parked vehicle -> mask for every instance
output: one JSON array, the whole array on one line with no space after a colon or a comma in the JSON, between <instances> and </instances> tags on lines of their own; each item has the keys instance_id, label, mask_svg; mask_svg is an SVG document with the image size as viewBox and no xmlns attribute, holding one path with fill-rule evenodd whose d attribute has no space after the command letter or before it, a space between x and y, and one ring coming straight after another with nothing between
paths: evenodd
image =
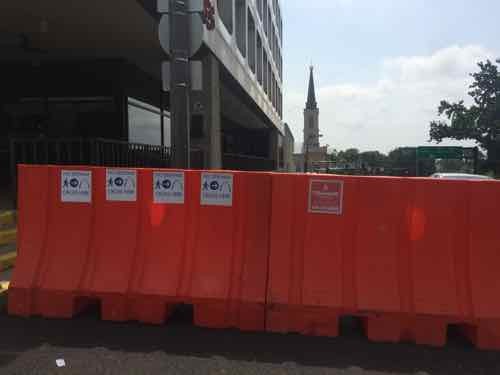
<instances>
[{"instance_id":1,"label":"parked vehicle","mask_svg":"<svg viewBox=\"0 0 500 375\"><path fill-rule=\"evenodd\" d=\"M460 173L436 173L432 175L429 177L434 178L444 179L463 180L493 180L493 178L488 176L474 174Z\"/></svg>"}]
</instances>

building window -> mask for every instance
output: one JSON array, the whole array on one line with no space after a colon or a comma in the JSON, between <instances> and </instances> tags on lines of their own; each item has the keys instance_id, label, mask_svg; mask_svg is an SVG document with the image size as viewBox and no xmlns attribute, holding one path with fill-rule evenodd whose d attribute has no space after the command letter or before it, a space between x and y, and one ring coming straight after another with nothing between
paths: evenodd
<instances>
[{"instance_id":1,"label":"building window","mask_svg":"<svg viewBox=\"0 0 500 375\"><path fill-rule=\"evenodd\" d=\"M277 99L278 97L278 86L276 78L274 74L273 73L274 90L273 101L276 112L278 109Z\"/></svg>"},{"instance_id":2,"label":"building window","mask_svg":"<svg viewBox=\"0 0 500 375\"><path fill-rule=\"evenodd\" d=\"M263 85L263 53L262 42L261 38L259 34L257 34L257 77L260 84Z\"/></svg>"},{"instance_id":3,"label":"building window","mask_svg":"<svg viewBox=\"0 0 500 375\"><path fill-rule=\"evenodd\" d=\"M272 101L272 70L270 60L268 59L267 69L268 71L267 81L268 91L267 90L269 100Z\"/></svg>"},{"instance_id":4,"label":"building window","mask_svg":"<svg viewBox=\"0 0 500 375\"><path fill-rule=\"evenodd\" d=\"M161 125L160 110L157 108L137 100L128 97L128 114L129 122L128 126L129 134L129 142L153 145L161 145ZM170 120L168 113L164 112L164 146L170 146Z\"/></svg>"},{"instance_id":5,"label":"building window","mask_svg":"<svg viewBox=\"0 0 500 375\"><path fill-rule=\"evenodd\" d=\"M283 136L279 135L278 136L278 141L279 159L279 168L282 169L285 167L285 163L284 156L285 158L284 149L284 143Z\"/></svg>"},{"instance_id":6,"label":"building window","mask_svg":"<svg viewBox=\"0 0 500 375\"><path fill-rule=\"evenodd\" d=\"M274 108L276 108L276 82L273 71L271 71L271 78L272 76L271 83L271 101L273 105Z\"/></svg>"},{"instance_id":7,"label":"building window","mask_svg":"<svg viewBox=\"0 0 500 375\"><path fill-rule=\"evenodd\" d=\"M257 0L257 8L260 20L262 21L263 19L263 0Z\"/></svg>"},{"instance_id":8,"label":"building window","mask_svg":"<svg viewBox=\"0 0 500 375\"><path fill-rule=\"evenodd\" d=\"M268 60L266 51L264 49L263 56L263 87L266 94L268 94L269 87L268 82Z\"/></svg>"},{"instance_id":9,"label":"building window","mask_svg":"<svg viewBox=\"0 0 500 375\"><path fill-rule=\"evenodd\" d=\"M69 137L120 139L124 136L122 127L118 117L117 107L112 97L50 97L46 98L32 97L24 97L13 103L6 103L0 106L0 114L5 113L9 120L1 125L3 129L8 128L9 134L28 136Z\"/></svg>"},{"instance_id":10,"label":"building window","mask_svg":"<svg viewBox=\"0 0 500 375\"><path fill-rule=\"evenodd\" d=\"M232 34L233 32L233 1L231 0L217 0L217 9L218 7L219 16L229 33Z\"/></svg>"},{"instance_id":11,"label":"building window","mask_svg":"<svg viewBox=\"0 0 500 375\"><path fill-rule=\"evenodd\" d=\"M256 56L256 34L255 23L252 15L249 9L247 13L248 18L247 22L248 28L247 37L248 35L248 59L249 65L253 73L257 72L256 71L256 66L255 62Z\"/></svg>"},{"instance_id":12,"label":"building window","mask_svg":"<svg viewBox=\"0 0 500 375\"><path fill-rule=\"evenodd\" d=\"M246 34L247 30L246 19L246 9L245 0L236 0L236 24L235 22L236 30L236 39L238 48L242 55L246 58L246 48L247 38Z\"/></svg>"},{"instance_id":13,"label":"building window","mask_svg":"<svg viewBox=\"0 0 500 375\"><path fill-rule=\"evenodd\" d=\"M270 46L272 42L270 38L271 38L273 24L272 19L271 11L268 7L267 9L267 14L268 12L267 21L267 28L266 35L268 38L269 44Z\"/></svg>"},{"instance_id":14,"label":"building window","mask_svg":"<svg viewBox=\"0 0 500 375\"><path fill-rule=\"evenodd\" d=\"M263 0L263 16L262 23L263 21L264 31L267 38L268 35L268 2L267 0Z\"/></svg>"}]
</instances>

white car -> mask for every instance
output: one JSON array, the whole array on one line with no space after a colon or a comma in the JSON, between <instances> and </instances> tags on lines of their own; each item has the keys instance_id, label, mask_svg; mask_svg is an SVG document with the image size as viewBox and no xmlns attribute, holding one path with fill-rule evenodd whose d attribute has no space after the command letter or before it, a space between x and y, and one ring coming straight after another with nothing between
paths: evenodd
<instances>
[{"instance_id":1,"label":"white car","mask_svg":"<svg viewBox=\"0 0 500 375\"><path fill-rule=\"evenodd\" d=\"M444 179L461 180L495 180L491 177L482 175L471 174L461 173L436 173L430 176L432 178Z\"/></svg>"}]
</instances>

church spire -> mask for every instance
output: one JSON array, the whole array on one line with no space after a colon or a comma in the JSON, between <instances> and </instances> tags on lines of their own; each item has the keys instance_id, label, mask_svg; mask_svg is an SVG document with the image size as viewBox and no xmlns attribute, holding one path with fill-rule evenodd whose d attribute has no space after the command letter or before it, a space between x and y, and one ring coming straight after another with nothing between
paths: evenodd
<instances>
[{"instance_id":1,"label":"church spire","mask_svg":"<svg viewBox=\"0 0 500 375\"><path fill-rule=\"evenodd\" d=\"M313 109L311 110L317 109L317 104L316 100L315 89L313 73L313 66L311 66L310 69L310 74L309 83L308 94L307 98L306 109Z\"/></svg>"}]
</instances>

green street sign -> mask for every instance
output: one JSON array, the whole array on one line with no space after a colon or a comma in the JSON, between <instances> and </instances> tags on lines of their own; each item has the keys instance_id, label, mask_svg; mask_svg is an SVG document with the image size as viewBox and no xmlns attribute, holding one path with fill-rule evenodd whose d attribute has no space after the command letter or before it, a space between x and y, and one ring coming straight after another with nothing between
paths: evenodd
<instances>
[{"instance_id":1,"label":"green street sign","mask_svg":"<svg viewBox=\"0 0 500 375\"><path fill-rule=\"evenodd\" d=\"M422 147L417 147L417 157L420 159L464 159L464 149L461 147L450 147L428 146Z\"/></svg>"}]
</instances>

